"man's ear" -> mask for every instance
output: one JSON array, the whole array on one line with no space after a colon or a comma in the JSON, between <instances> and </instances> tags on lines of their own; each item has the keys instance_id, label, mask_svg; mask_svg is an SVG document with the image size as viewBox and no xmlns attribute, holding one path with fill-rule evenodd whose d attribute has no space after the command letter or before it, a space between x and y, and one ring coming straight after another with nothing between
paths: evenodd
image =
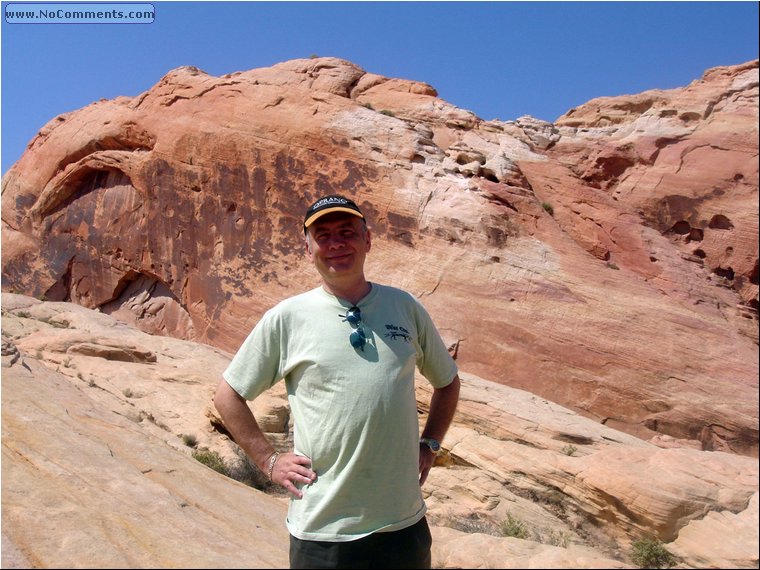
<instances>
[{"instance_id":1,"label":"man's ear","mask_svg":"<svg viewBox=\"0 0 760 570\"><path fill-rule=\"evenodd\" d=\"M311 245L310 240L308 233L307 232L304 239L305 249L308 256L311 257L312 255Z\"/></svg>"}]
</instances>

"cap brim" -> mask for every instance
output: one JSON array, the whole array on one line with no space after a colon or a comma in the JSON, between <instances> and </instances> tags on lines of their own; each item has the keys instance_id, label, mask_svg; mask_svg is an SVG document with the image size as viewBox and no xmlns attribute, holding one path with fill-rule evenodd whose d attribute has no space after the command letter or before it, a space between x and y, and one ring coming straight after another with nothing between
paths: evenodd
<instances>
[{"instance_id":1,"label":"cap brim","mask_svg":"<svg viewBox=\"0 0 760 570\"><path fill-rule=\"evenodd\" d=\"M326 208L315 213L304 221L304 227L307 228L312 224L318 219L323 216L331 213L340 212L351 214L357 217L364 218L364 216L359 212L353 209L349 208L336 206L337 207Z\"/></svg>"}]
</instances>

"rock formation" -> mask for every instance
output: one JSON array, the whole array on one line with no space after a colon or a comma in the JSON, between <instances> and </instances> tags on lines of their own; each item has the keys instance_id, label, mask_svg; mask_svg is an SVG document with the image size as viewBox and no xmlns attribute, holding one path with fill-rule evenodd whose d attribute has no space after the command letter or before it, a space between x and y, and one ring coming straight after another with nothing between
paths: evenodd
<instances>
[{"instance_id":1,"label":"rock formation","mask_svg":"<svg viewBox=\"0 0 760 570\"><path fill-rule=\"evenodd\" d=\"M71 303L50 302L4 293L2 297L2 568L287 568L286 498L281 494L264 493L215 472L193 459L195 451L210 450L231 464L241 460L236 447L225 434L210 401L217 381L232 355L206 345L144 333L109 316ZM737 454L675 446L665 435L657 446L596 422L538 396L463 373L462 400L440 457L424 488L434 540L434 568L633 568L632 545L643 538L661 540L683 568L757 568L758 559L758 460ZM253 407L255 415L274 440L285 446L290 435L286 399L281 382ZM422 423L428 408L430 391L422 380L417 391ZM506 521L511 525L506 537L501 527Z\"/></svg>"},{"instance_id":2,"label":"rock formation","mask_svg":"<svg viewBox=\"0 0 760 570\"><path fill-rule=\"evenodd\" d=\"M3 290L100 309L151 333L188 339L233 352L265 309L286 296L313 287L318 280L303 254L301 222L304 205L327 192L349 193L368 212L375 239L368 269L369 278L408 289L428 307L449 343L456 346L463 372L544 397L610 427L646 439L758 457L758 62L710 70L685 88L594 100L571 111L552 124L525 117L512 121L485 121L440 99L429 84L378 76L337 58L296 60L216 78L191 67L175 69L140 96L103 100L49 121L2 181Z\"/></svg>"}]
</instances>

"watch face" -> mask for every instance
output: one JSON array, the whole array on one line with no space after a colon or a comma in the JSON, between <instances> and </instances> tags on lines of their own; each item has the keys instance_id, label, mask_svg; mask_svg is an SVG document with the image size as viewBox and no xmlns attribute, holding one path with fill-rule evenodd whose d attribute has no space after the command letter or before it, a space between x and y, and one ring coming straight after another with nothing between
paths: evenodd
<instances>
[{"instance_id":1,"label":"watch face","mask_svg":"<svg viewBox=\"0 0 760 570\"><path fill-rule=\"evenodd\" d=\"M440 451L440 444L437 440L430 438L425 438L422 440L433 452L437 452Z\"/></svg>"}]
</instances>

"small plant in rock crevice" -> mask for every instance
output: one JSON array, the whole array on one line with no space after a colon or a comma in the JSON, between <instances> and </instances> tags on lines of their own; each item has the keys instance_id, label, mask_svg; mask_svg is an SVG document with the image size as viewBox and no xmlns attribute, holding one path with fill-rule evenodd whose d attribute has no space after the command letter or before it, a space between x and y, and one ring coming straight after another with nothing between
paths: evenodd
<instances>
[{"instance_id":1,"label":"small plant in rock crevice","mask_svg":"<svg viewBox=\"0 0 760 570\"><path fill-rule=\"evenodd\" d=\"M205 448L204 449L194 450L192 453L192 457L201 463L223 475L229 476L229 471L223 459L218 452L209 450Z\"/></svg>"},{"instance_id":2,"label":"small plant in rock crevice","mask_svg":"<svg viewBox=\"0 0 760 570\"><path fill-rule=\"evenodd\" d=\"M191 434L181 434L181 439L184 445L195 448L198 444L197 437Z\"/></svg>"},{"instance_id":3,"label":"small plant in rock crevice","mask_svg":"<svg viewBox=\"0 0 760 570\"><path fill-rule=\"evenodd\" d=\"M667 568L671 568L677 564L676 558L669 552L658 539L644 538L633 542L631 554L631 560L640 568L654 569Z\"/></svg>"},{"instance_id":4,"label":"small plant in rock crevice","mask_svg":"<svg viewBox=\"0 0 760 570\"><path fill-rule=\"evenodd\" d=\"M578 448L571 444L567 444L569 445L565 445L562 449L562 453L568 456L573 456L575 452L576 452Z\"/></svg>"},{"instance_id":5,"label":"small plant in rock crevice","mask_svg":"<svg viewBox=\"0 0 760 570\"><path fill-rule=\"evenodd\" d=\"M507 513L506 518L501 524L501 528L504 536L523 539L527 539L529 535L526 525L518 519Z\"/></svg>"},{"instance_id":6,"label":"small plant in rock crevice","mask_svg":"<svg viewBox=\"0 0 760 570\"><path fill-rule=\"evenodd\" d=\"M267 476L251 461L240 447L236 445L235 450L238 460L227 461L217 452L206 448L194 449L191 454L194 459L223 475L249 486L269 494L287 494L284 489L269 480ZM191 446L186 442L195 440L197 446L197 440L192 436L183 435L182 438L186 445Z\"/></svg>"}]
</instances>

